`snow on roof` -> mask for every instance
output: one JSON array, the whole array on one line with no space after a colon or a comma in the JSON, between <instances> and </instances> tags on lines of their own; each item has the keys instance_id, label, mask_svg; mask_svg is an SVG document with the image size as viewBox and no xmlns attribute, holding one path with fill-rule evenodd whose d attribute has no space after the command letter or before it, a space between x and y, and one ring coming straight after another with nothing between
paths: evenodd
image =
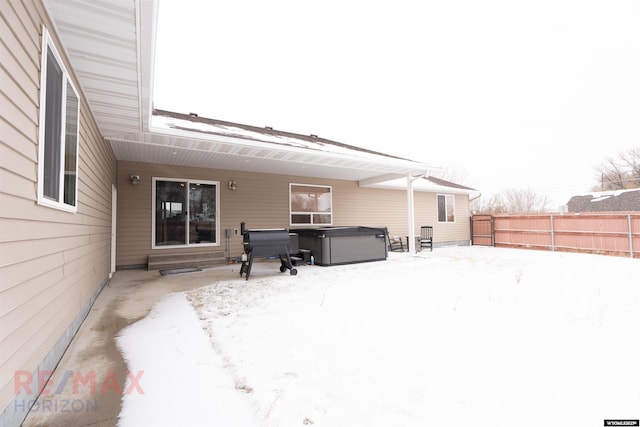
<instances>
[{"instance_id":1,"label":"snow on roof","mask_svg":"<svg viewBox=\"0 0 640 427\"><path fill-rule=\"evenodd\" d=\"M177 130L212 135L237 138L265 143L284 148L293 148L323 152L329 154L337 154L380 159L384 158L415 163L419 166L420 162L367 149L334 141L314 135L303 135L274 129L270 127L260 127L200 117L195 114L182 114L164 110L154 109L152 119L152 126L161 129Z\"/></svg>"},{"instance_id":2,"label":"snow on roof","mask_svg":"<svg viewBox=\"0 0 640 427\"><path fill-rule=\"evenodd\" d=\"M569 212L594 212L617 211L633 211L640 210L640 187L633 189L626 189L606 191L592 192L574 196L567 203Z\"/></svg>"},{"instance_id":3,"label":"snow on roof","mask_svg":"<svg viewBox=\"0 0 640 427\"><path fill-rule=\"evenodd\" d=\"M640 191L640 188L635 188L631 189L626 189L610 190L593 192L583 193L578 196L593 196L592 202L596 199L605 199L614 196L618 196L624 193L636 191Z\"/></svg>"}]
</instances>

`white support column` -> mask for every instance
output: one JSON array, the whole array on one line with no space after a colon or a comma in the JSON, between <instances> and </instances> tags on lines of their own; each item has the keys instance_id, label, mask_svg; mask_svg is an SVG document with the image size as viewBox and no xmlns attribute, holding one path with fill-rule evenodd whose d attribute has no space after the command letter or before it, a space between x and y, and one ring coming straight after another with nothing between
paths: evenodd
<instances>
[{"instance_id":1,"label":"white support column","mask_svg":"<svg viewBox=\"0 0 640 427\"><path fill-rule=\"evenodd\" d=\"M415 253L415 229L414 222L415 224L414 211L414 200L413 183L414 179L411 175L407 175L407 189L408 211L408 249L410 253Z\"/></svg>"}]
</instances>

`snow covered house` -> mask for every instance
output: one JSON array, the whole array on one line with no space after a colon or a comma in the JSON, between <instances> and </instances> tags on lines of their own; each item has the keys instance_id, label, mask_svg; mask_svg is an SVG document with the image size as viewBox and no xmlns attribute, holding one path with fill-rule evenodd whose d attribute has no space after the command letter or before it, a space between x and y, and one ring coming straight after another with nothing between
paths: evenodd
<instances>
[{"instance_id":1,"label":"snow covered house","mask_svg":"<svg viewBox=\"0 0 640 427\"><path fill-rule=\"evenodd\" d=\"M584 212L609 212L632 211L640 211L640 188L628 189L621 190L596 192L582 195L578 195L571 197L567 204L568 211L577 213Z\"/></svg>"},{"instance_id":2,"label":"snow covered house","mask_svg":"<svg viewBox=\"0 0 640 427\"><path fill-rule=\"evenodd\" d=\"M99 293L118 268L147 268L150 258L162 254L201 256L210 261L240 255L242 238L235 232L243 220L253 228L289 228L334 225L387 226L392 235L414 235L422 224L434 226L435 244L469 244L469 197L475 190L429 177L433 166L320 138L236 124L152 109L152 88L157 2L150 0L111 0L107 2L72 2L65 0L11 0L1 3L0 126L0 245L0 426L18 425L24 415L15 404L36 397L39 373L53 369ZM31 372L32 387L16 387L16 372Z\"/></svg>"}]
</instances>

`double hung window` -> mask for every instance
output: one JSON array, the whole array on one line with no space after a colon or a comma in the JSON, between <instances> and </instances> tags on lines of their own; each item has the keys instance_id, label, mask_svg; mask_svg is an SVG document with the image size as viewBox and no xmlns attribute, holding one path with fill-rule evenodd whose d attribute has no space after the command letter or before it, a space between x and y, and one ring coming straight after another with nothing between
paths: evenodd
<instances>
[{"instance_id":1,"label":"double hung window","mask_svg":"<svg viewBox=\"0 0 640 427\"><path fill-rule=\"evenodd\" d=\"M77 207L78 154L79 132L79 98L62 60L47 30L43 29L40 115L39 136L38 185L38 203L48 206L75 212Z\"/></svg>"},{"instance_id":2,"label":"double hung window","mask_svg":"<svg viewBox=\"0 0 640 427\"><path fill-rule=\"evenodd\" d=\"M445 195L441 194L437 194L437 202L438 222L455 222L455 196L449 194Z\"/></svg>"}]
</instances>

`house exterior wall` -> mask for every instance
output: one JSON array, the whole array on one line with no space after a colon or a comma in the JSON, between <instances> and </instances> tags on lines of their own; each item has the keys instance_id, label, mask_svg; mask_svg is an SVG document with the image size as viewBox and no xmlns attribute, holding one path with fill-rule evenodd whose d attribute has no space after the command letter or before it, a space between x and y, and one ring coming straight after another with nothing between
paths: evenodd
<instances>
[{"instance_id":1,"label":"house exterior wall","mask_svg":"<svg viewBox=\"0 0 640 427\"><path fill-rule=\"evenodd\" d=\"M248 228L286 228L296 230L289 222L289 183L332 186L333 226L387 226L391 235L408 235L407 193L403 190L391 190L358 187L358 182L223 170L216 170L178 166L118 161L118 206L117 257L116 264L119 268L146 267L148 255L162 251L172 251L171 247L160 249L152 249L152 226L153 216L152 205L153 177L216 181L220 181L220 234L224 236L224 229L239 229L242 221L247 223ZM456 219L455 223L438 223L436 193L414 192L416 235L422 225L432 225L434 229L434 241L436 245L448 242L468 243L470 239L468 195L455 195ZM238 233L230 239L231 253L226 256L238 256L242 251L242 236ZM226 241L223 237L218 248L192 246L187 250L194 252L226 249ZM130 184L130 175L140 175L140 183L135 186ZM227 184L231 179L237 182L237 191L228 190ZM173 251L181 250L174 247Z\"/></svg>"},{"instance_id":2,"label":"house exterior wall","mask_svg":"<svg viewBox=\"0 0 640 427\"><path fill-rule=\"evenodd\" d=\"M38 134L40 98L40 77L43 24L47 28L62 56L63 46L40 1L36 0L3 1L0 16L0 140L0 414L0 426L18 425L26 414L28 400L34 399L37 388L34 383L30 394L23 387L16 396L15 372L28 372L36 379L40 371L53 369L100 291L110 275L112 185L116 177L116 160L110 147L103 140L91 114L86 100L80 92L80 116L77 212L73 213L38 205ZM74 83L80 89L67 57L63 59Z\"/></svg>"}]
</instances>

